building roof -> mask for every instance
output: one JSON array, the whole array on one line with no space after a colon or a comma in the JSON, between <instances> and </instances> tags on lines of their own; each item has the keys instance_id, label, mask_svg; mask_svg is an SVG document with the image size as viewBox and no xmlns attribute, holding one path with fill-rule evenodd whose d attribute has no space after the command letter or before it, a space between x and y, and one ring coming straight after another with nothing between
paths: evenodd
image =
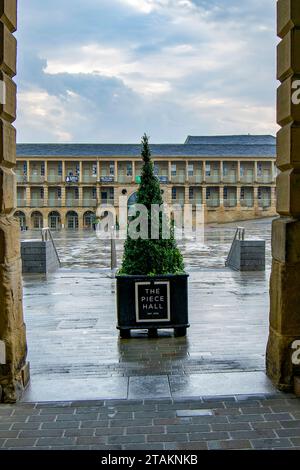
<instances>
[{"instance_id":1,"label":"building roof","mask_svg":"<svg viewBox=\"0 0 300 470\"><path fill-rule=\"evenodd\" d=\"M188 136L184 144L195 145L199 144L212 145L267 145L276 145L276 138L271 135L249 135L236 135L214 136Z\"/></svg>"},{"instance_id":2,"label":"building roof","mask_svg":"<svg viewBox=\"0 0 300 470\"><path fill-rule=\"evenodd\" d=\"M167 157L171 156L178 157L204 156L219 157L264 157L266 158L275 157L276 149L275 144L259 144L221 143L204 143L202 144L151 144L151 150L153 157ZM46 157L50 156L71 157L109 157L120 156L129 157L140 156L141 150L141 146L136 144L17 144L17 157Z\"/></svg>"}]
</instances>

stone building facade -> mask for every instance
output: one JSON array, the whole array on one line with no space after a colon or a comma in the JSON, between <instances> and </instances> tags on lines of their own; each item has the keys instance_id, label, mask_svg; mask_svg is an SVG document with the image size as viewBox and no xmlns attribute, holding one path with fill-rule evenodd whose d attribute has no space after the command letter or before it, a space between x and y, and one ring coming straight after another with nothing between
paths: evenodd
<instances>
[{"instance_id":1,"label":"stone building facade","mask_svg":"<svg viewBox=\"0 0 300 470\"><path fill-rule=\"evenodd\" d=\"M16 214L19 218L22 228L37 229L48 226L53 230L64 229L88 229L92 227L96 208L100 206L114 206L118 212L120 196L126 196L129 202L133 200L140 180L142 164L139 145L59 145L51 146L37 145L18 145L17 170L17 209ZM230 137L193 138L197 143L178 145L151 145L155 172L160 180L164 201L171 205L192 204L195 211L197 205L204 205L206 222L226 222L273 216L276 212L276 196L275 139L270 136L236 136Z\"/></svg>"}]
</instances>

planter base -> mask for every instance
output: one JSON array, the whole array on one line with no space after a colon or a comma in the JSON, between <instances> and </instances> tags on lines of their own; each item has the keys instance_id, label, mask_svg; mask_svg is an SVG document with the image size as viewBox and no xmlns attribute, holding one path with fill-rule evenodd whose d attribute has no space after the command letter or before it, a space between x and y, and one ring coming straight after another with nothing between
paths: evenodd
<instances>
[{"instance_id":1,"label":"planter base","mask_svg":"<svg viewBox=\"0 0 300 470\"><path fill-rule=\"evenodd\" d=\"M174 329L174 337L184 337L189 326L188 319L188 275L183 274L181 275L143 276L117 276L117 306L118 322L117 327L120 331L120 338L130 338L130 330L148 330L149 337L154 338L158 336L158 329Z\"/></svg>"},{"instance_id":2,"label":"planter base","mask_svg":"<svg viewBox=\"0 0 300 470\"><path fill-rule=\"evenodd\" d=\"M148 336L151 338L156 338L159 336L158 333L158 329L174 329L174 337L185 337L187 333L187 328L191 325L187 324L189 325L181 326L173 326L175 327L169 326L165 326L160 328L156 327L149 327L148 330ZM131 330L141 330L141 328L135 327L127 328L123 328L117 327L119 330L121 339L129 339L131 336ZM148 328L142 328L143 330Z\"/></svg>"}]
</instances>

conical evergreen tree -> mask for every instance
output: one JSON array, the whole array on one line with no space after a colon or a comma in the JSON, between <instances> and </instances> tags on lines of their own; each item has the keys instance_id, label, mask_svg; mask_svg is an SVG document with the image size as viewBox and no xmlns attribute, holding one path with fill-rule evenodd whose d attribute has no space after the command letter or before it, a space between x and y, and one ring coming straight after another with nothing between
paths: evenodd
<instances>
[{"instance_id":1,"label":"conical evergreen tree","mask_svg":"<svg viewBox=\"0 0 300 470\"><path fill-rule=\"evenodd\" d=\"M170 237L166 239L163 238L163 216L161 212L156 220L151 220L151 207L155 204L161 206L163 203L159 180L154 174L154 169L147 135L145 134L142 139L142 157L144 162L141 175L141 182L137 194L137 204L142 204L147 208L148 214L148 239L139 238L135 239L131 238L128 233L124 248L124 253L122 267L119 274L130 275L147 275L178 274L184 272L184 265L182 256L177 246L174 236L174 231L170 227ZM158 237L155 239L151 239L151 222L152 228L156 225Z\"/></svg>"}]
</instances>

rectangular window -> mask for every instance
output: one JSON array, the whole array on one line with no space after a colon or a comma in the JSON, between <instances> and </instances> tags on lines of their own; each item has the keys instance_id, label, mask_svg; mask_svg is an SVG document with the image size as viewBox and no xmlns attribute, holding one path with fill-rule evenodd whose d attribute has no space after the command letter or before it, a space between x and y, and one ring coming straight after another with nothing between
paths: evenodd
<instances>
[{"instance_id":1,"label":"rectangular window","mask_svg":"<svg viewBox=\"0 0 300 470\"><path fill-rule=\"evenodd\" d=\"M101 192L101 199L105 201L106 199L107 201L108 197L107 192Z\"/></svg>"},{"instance_id":2,"label":"rectangular window","mask_svg":"<svg viewBox=\"0 0 300 470\"><path fill-rule=\"evenodd\" d=\"M194 199L194 188L190 187L189 190L189 199Z\"/></svg>"},{"instance_id":3,"label":"rectangular window","mask_svg":"<svg viewBox=\"0 0 300 470\"><path fill-rule=\"evenodd\" d=\"M111 161L109 164L110 176L114 176L115 174L115 166L114 162Z\"/></svg>"},{"instance_id":4,"label":"rectangular window","mask_svg":"<svg viewBox=\"0 0 300 470\"><path fill-rule=\"evenodd\" d=\"M41 165L41 176L45 176L45 162L42 162Z\"/></svg>"},{"instance_id":5,"label":"rectangular window","mask_svg":"<svg viewBox=\"0 0 300 470\"><path fill-rule=\"evenodd\" d=\"M224 200L227 200L228 198L228 188L224 187Z\"/></svg>"},{"instance_id":6,"label":"rectangular window","mask_svg":"<svg viewBox=\"0 0 300 470\"><path fill-rule=\"evenodd\" d=\"M210 162L206 162L206 176L211 176L211 164Z\"/></svg>"},{"instance_id":7,"label":"rectangular window","mask_svg":"<svg viewBox=\"0 0 300 470\"><path fill-rule=\"evenodd\" d=\"M261 200L262 198L262 188L258 188L258 199Z\"/></svg>"},{"instance_id":8,"label":"rectangular window","mask_svg":"<svg viewBox=\"0 0 300 470\"><path fill-rule=\"evenodd\" d=\"M159 174L159 166L157 162L155 162L154 165L154 172L155 176L158 176Z\"/></svg>"},{"instance_id":9,"label":"rectangular window","mask_svg":"<svg viewBox=\"0 0 300 470\"><path fill-rule=\"evenodd\" d=\"M171 176L176 176L177 172L177 167L176 163L172 163L174 164L171 164Z\"/></svg>"},{"instance_id":10,"label":"rectangular window","mask_svg":"<svg viewBox=\"0 0 300 470\"><path fill-rule=\"evenodd\" d=\"M258 163L258 176L262 176L262 163Z\"/></svg>"},{"instance_id":11,"label":"rectangular window","mask_svg":"<svg viewBox=\"0 0 300 470\"><path fill-rule=\"evenodd\" d=\"M63 166L61 161L59 162L58 163L58 175L61 176L62 176L62 172Z\"/></svg>"},{"instance_id":12,"label":"rectangular window","mask_svg":"<svg viewBox=\"0 0 300 470\"><path fill-rule=\"evenodd\" d=\"M92 189L92 199L97 199L97 189L98 188L94 187Z\"/></svg>"},{"instance_id":13,"label":"rectangular window","mask_svg":"<svg viewBox=\"0 0 300 470\"><path fill-rule=\"evenodd\" d=\"M193 163L189 163L188 166L188 176L193 176L194 174L194 165Z\"/></svg>"},{"instance_id":14,"label":"rectangular window","mask_svg":"<svg viewBox=\"0 0 300 470\"><path fill-rule=\"evenodd\" d=\"M74 188L75 199L78 200L79 198L79 188Z\"/></svg>"},{"instance_id":15,"label":"rectangular window","mask_svg":"<svg viewBox=\"0 0 300 470\"><path fill-rule=\"evenodd\" d=\"M77 163L76 164L76 175L79 176L80 174L80 166L79 162Z\"/></svg>"},{"instance_id":16,"label":"rectangular window","mask_svg":"<svg viewBox=\"0 0 300 470\"><path fill-rule=\"evenodd\" d=\"M40 198L43 199L44 199L44 188L41 188L40 191Z\"/></svg>"},{"instance_id":17,"label":"rectangular window","mask_svg":"<svg viewBox=\"0 0 300 470\"><path fill-rule=\"evenodd\" d=\"M128 162L126 166L126 173L128 177L132 176L132 163L130 162Z\"/></svg>"},{"instance_id":18,"label":"rectangular window","mask_svg":"<svg viewBox=\"0 0 300 470\"><path fill-rule=\"evenodd\" d=\"M208 201L211 197L211 192L210 188L207 188L206 191L206 198Z\"/></svg>"},{"instance_id":19,"label":"rectangular window","mask_svg":"<svg viewBox=\"0 0 300 470\"><path fill-rule=\"evenodd\" d=\"M57 188L57 198L60 199L61 199L62 193L61 188Z\"/></svg>"},{"instance_id":20,"label":"rectangular window","mask_svg":"<svg viewBox=\"0 0 300 470\"><path fill-rule=\"evenodd\" d=\"M172 200L176 200L177 196L177 189L176 188L172 188Z\"/></svg>"},{"instance_id":21,"label":"rectangular window","mask_svg":"<svg viewBox=\"0 0 300 470\"><path fill-rule=\"evenodd\" d=\"M97 175L97 163L93 163L92 169L92 173L93 177L96 177Z\"/></svg>"},{"instance_id":22,"label":"rectangular window","mask_svg":"<svg viewBox=\"0 0 300 470\"><path fill-rule=\"evenodd\" d=\"M241 188L241 197L240 195L242 201L243 200L245 199L245 188Z\"/></svg>"}]
</instances>

